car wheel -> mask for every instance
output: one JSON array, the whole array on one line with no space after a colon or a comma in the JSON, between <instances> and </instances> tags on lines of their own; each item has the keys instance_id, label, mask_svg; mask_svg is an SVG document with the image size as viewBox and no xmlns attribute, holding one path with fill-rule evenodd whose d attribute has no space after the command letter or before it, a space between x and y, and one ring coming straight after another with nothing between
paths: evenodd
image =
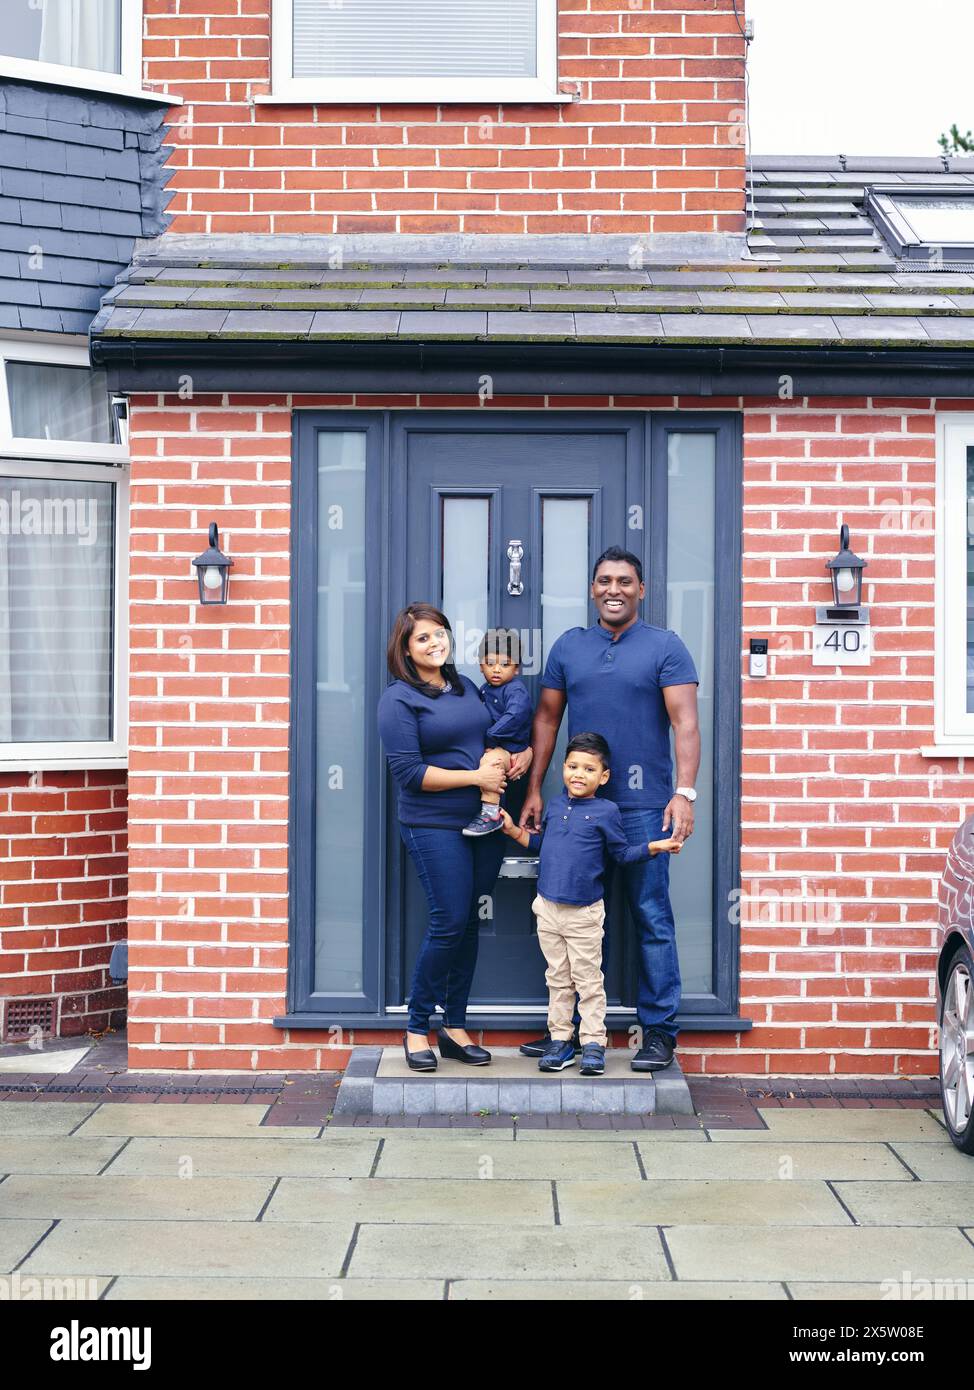
<instances>
[{"instance_id":1,"label":"car wheel","mask_svg":"<svg viewBox=\"0 0 974 1390\"><path fill-rule=\"evenodd\" d=\"M972 960L967 948L961 948L952 961L942 994L940 1025L940 1090L945 1123L954 1145L966 1154L974 1154L974 988L972 984Z\"/></svg>"}]
</instances>

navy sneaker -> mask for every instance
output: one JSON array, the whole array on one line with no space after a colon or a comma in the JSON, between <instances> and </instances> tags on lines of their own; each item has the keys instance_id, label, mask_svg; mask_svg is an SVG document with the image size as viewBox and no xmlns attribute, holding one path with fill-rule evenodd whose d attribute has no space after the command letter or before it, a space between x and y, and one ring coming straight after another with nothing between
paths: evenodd
<instances>
[{"instance_id":1,"label":"navy sneaker","mask_svg":"<svg viewBox=\"0 0 974 1390\"><path fill-rule=\"evenodd\" d=\"M600 1045L590 1043L583 1045L581 1057L580 1072L581 1076L592 1076L603 1075L605 1068L605 1049Z\"/></svg>"},{"instance_id":2,"label":"navy sneaker","mask_svg":"<svg viewBox=\"0 0 974 1390\"><path fill-rule=\"evenodd\" d=\"M519 1046L519 1052L523 1055L533 1057L542 1057L552 1045L552 1039L547 1032L543 1037L530 1041ZM581 1052L581 1044L577 1027L573 1034L572 1042L575 1053Z\"/></svg>"},{"instance_id":3,"label":"navy sneaker","mask_svg":"<svg viewBox=\"0 0 974 1390\"><path fill-rule=\"evenodd\" d=\"M540 1071L547 1072L559 1071L575 1064L575 1052L571 1040L552 1040L548 1049L540 1059L538 1065Z\"/></svg>"},{"instance_id":4,"label":"navy sneaker","mask_svg":"<svg viewBox=\"0 0 974 1390\"><path fill-rule=\"evenodd\" d=\"M475 837L483 837L501 829L503 825L503 820L499 813L495 816L489 815L482 810L461 832L464 836Z\"/></svg>"},{"instance_id":5,"label":"navy sneaker","mask_svg":"<svg viewBox=\"0 0 974 1390\"><path fill-rule=\"evenodd\" d=\"M673 1060L675 1049L675 1040L672 1035L659 1028L649 1028L643 1037L643 1045L631 1060L631 1069L635 1071L653 1071L667 1067Z\"/></svg>"}]
</instances>

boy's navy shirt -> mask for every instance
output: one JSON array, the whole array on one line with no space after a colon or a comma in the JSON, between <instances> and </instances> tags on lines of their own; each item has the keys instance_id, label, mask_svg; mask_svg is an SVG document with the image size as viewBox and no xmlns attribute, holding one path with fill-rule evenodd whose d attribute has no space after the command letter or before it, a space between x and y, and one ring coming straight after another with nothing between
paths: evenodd
<instances>
[{"instance_id":1,"label":"boy's navy shirt","mask_svg":"<svg viewBox=\"0 0 974 1390\"><path fill-rule=\"evenodd\" d=\"M612 630L599 624L566 630L552 646L540 685L567 693L568 738L583 731L600 733L610 748L611 779L596 795L611 798L623 812L663 808L674 794L669 721L662 692L666 686L699 682L692 656L677 633L638 620L613 640Z\"/></svg>"},{"instance_id":2,"label":"boy's navy shirt","mask_svg":"<svg viewBox=\"0 0 974 1390\"><path fill-rule=\"evenodd\" d=\"M625 837L619 806L606 798L574 798L564 791L547 803L542 820L541 831L529 834L529 849L540 855L538 893L549 901L586 906L602 898L607 856L619 864L632 864L650 857L648 842L632 846Z\"/></svg>"},{"instance_id":3,"label":"boy's navy shirt","mask_svg":"<svg viewBox=\"0 0 974 1390\"><path fill-rule=\"evenodd\" d=\"M487 746L499 746L511 753L521 752L530 744L533 711L530 696L526 686L521 678L515 677L503 686L495 687L486 681L480 688L480 694L493 721L487 731Z\"/></svg>"},{"instance_id":4,"label":"boy's navy shirt","mask_svg":"<svg viewBox=\"0 0 974 1390\"><path fill-rule=\"evenodd\" d=\"M378 701L378 729L398 790L398 819L403 825L461 830L479 812L482 792L474 785L436 792L422 791L422 782L429 765L450 770L472 770L478 767L484 751L490 716L473 683L462 674L463 697L450 690L432 696L399 679L391 681Z\"/></svg>"}]
</instances>

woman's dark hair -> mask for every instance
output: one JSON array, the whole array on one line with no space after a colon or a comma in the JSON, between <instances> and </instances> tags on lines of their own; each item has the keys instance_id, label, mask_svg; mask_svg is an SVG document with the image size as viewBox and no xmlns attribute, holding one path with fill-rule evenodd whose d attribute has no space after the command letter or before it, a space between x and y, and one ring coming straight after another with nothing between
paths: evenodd
<instances>
[{"instance_id":1,"label":"woman's dark hair","mask_svg":"<svg viewBox=\"0 0 974 1390\"><path fill-rule=\"evenodd\" d=\"M604 768L608 769L610 765L610 751L607 742L601 735L591 732L582 732L572 737L566 746L565 761L572 752L585 752L590 753L599 758Z\"/></svg>"},{"instance_id":2,"label":"woman's dark hair","mask_svg":"<svg viewBox=\"0 0 974 1390\"><path fill-rule=\"evenodd\" d=\"M624 563L630 565L635 571L639 582L643 583L643 573L642 564L638 556L633 553L618 546L610 546L599 557L593 566L592 578L594 583L599 567L605 562Z\"/></svg>"},{"instance_id":3,"label":"woman's dark hair","mask_svg":"<svg viewBox=\"0 0 974 1390\"><path fill-rule=\"evenodd\" d=\"M418 621L431 621L442 627L450 634L452 643L452 630L445 614L431 604L418 602L409 604L399 612L394 622L387 647L387 665L392 678L401 680L426 694L437 695L444 693L428 683L420 679L414 662L408 651L408 644ZM454 663L451 659L444 663L441 670L453 691L459 695L464 695L464 687Z\"/></svg>"}]
</instances>

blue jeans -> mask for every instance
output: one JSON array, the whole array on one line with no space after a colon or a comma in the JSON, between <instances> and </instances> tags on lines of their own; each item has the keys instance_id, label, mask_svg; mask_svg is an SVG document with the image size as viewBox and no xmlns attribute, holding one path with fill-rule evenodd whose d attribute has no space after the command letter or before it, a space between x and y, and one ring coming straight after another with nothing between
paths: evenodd
<instances>
[{"instance_id":1,"label":"blue jeans","mask_svg":"<svg viewBox=\"0 0 974 1390\"><path fill-rule=\"evenodd\" d=\"M676 1021L682 986L675 936L675 923L669 898L670 855L664 853L616 871L610 864L605 877L606 934L603 941L603 972L607 974L610 942L608 916L617 872L621 874L631 916L635 925L639 950L639 965L637 995L637 1019L644 1036L649 1028L658 1028L676 1039L678 1032ZM623 830L630 845L663 838L662 824L663 808L622 813ZM577 1026L579 1017L577 1009L573 1020Z\"/></svg>"},{"instance_id":2,"label":"blue jeans","mask_svg":"<svg viewBox=\"0 0 974 1390\"><path fill-rule=\"evenodd\" d=\"M466 1010L478 953L481 898L491 895L505 851L506 837L500 832L482 838L464 837L460 830L400 825L400 835L410 854L428 899L429 925L417 957L410 992L407 1031L427 1034L431 1017L437 1006L442 1007L444 1027L459 1029L466 1027Z\"/></svg>"}]
</instances>

